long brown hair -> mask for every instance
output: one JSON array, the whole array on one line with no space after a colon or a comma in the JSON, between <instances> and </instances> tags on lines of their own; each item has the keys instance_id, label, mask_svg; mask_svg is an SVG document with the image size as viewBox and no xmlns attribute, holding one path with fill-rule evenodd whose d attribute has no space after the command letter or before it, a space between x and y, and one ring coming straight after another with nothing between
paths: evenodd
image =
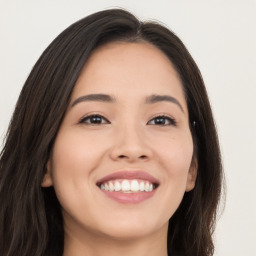
<instances>
[{"instance_id":1,"label":"long brown hair","mask_svg":"<svg viewBox=\"0 0 256 256\"><path fill-rule=\"evenodd\" d=\"M33 68L20 94L6 137L0 160L0 256L26 256L30 255L41 256L61 256L63 252L64 241L62 217L60 207L53 188L41 188L41 184L45 171L45 167L57 133L70 100L70 96L83 67L94 49L104 44L114 41L126 41L131 42L146 41L158 47L172 62L181 79L189 111L190 127L194 143L195 155L198 160L198 172L196 184L194 190L185 194L180 206L169 221L168 240L168 254L174 256L208 256L213 255L214 247L212 237L215 225L217 207L220 198L223 178L220 153L217 135L210 105L202 77L195 62L179 38L167 28L155 22L141 22L129 12L119 9L112 9L93 14L75 23L62 32L49 46L43 53Z\"/></svg>"}]
</instances>

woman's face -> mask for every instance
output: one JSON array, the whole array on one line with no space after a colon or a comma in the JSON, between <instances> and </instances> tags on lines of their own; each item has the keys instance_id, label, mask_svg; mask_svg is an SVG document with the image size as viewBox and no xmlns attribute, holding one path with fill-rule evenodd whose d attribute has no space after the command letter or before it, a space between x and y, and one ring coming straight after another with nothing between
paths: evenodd
<instances>
[{"instance_id":1,"label":"woman's face","mask_svg":"<svg viewBox=\"0 0 256 256\"><path fill-rule=\"evenodd\" d=\"M98 235L116 238L134 238L155 233L167 234L168 221L178 207L185 192L193 189L196 177L197 167L196 160L192 158L193 154L193 145L191 133L189 128L188 111L179 76L166 56L155 47L147 43L132 43L116 42L104 46L96 50L92 55L83 70L74 89L69 106L57 136L47 167L47 171L42 186L54 186L57 197L62 207L65 231L73 236L79 236L83 234Z\"/></svg>"}]
</instances>

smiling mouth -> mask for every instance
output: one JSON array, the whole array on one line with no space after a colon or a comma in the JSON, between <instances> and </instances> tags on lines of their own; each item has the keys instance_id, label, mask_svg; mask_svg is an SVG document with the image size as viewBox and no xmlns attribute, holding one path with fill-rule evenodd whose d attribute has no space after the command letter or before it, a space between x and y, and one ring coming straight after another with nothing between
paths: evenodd
<instances>
[{"instance_id":1,"label":"smiling mouth","mask_svg":"<svg viewBox=\"0 0 256 256\"><path fill-rule=\"evenodd\" d=\"M154 196L157 189L160 185L160 182L154 177L150 174L144 171L136 170L138 171L122 170L124 171L115 172L102 178L102 179L98 180L96 184L101 191L108 197L120 203L131 204L135 204L140 203Z\"/></svg>"},{"instance_id":2,"label":"smiling mouth","mask_svg":"<svg viewBox=\"0 0 256 256\"><path fill-rule=\"evenodd\" d=\"M99 183L97 183L97 185L101 190L106 191L114 192L131 193L151 192L157 188L159 184L144 180L136 179L119 179L117 180L110 180L105 182Z\"/></svg>"}]
</instances>

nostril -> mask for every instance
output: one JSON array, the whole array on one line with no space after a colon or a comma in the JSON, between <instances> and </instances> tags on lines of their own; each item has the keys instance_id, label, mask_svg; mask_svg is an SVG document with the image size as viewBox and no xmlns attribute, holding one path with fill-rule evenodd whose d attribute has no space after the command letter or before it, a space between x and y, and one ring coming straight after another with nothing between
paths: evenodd
<instances>
[{"instance_id":1,"label":"nostril","mask_svg":"<svg viewBox=\"0 0 256 256\"><path fill-rule=\"evenodd\" d=\"M139 159L143 160L148 159L148 156L146 155L138 155L137 158L134 154L134 156L124 155L119 155L118 158L121 159L130 159L130 160L134 159L132 160Z\"/></svg>"}]
</instances>

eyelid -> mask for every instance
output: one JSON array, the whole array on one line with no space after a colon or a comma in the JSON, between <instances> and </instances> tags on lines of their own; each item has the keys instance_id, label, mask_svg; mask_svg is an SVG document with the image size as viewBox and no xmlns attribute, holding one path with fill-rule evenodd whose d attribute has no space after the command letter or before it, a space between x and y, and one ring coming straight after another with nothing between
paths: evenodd
<instances>
[{"instance_id":1,"label":"eyelid","mask_svg":"<svg viewBox=\"0 0 256 256\"><path fill-rule=\"evenodd\" d=\"M93 125L99 125L108 124L112 123L102 114L97 112L91 112L82 117L78 122L78 124ZM147 125L156 125L158 124L154 124L148 124L152 121L157 118L161 118L169 120L170 123L168 124L159 124L157 125L159 126L175 126L177 125L177 121L172 116L165 114L158 114L154 116L147 122ZM99 117L105 120L104 123L87 123L84 121L88 118L89 119L91 117Z\"/></svg>"},{"instance_id":2,"label":"eyelid","mask_svg":"<svg viewBox=\"0 0 256 256\"><path fill-rule=\"evenodd\" d=\"M159 118L164 118L169 120L170 122L170 124L162 125L157 125L159 126L166 126L170 125L175 126L177 125L177 120L176 122L175 118L171 117L170 115L164 114L158 114L156 115L150 119L147 123L149 125L154 125L152 124L150 124L148 123L155 119L161 117ZM155 124L156 125L158 124Z\"/></svg>"},{"instance_id":3,"label":"eyelid","mask_svg":"<svg viewBox=\"0 0 256 256\"><path fill-rule=\"evenodd\" d=\"M94 125L110 124L110 121L103 115L99 113L91 112L93 113L90 113L84 116L79 120L78 124ZM101 118L107 121L104 123L97 124L91 123L87 123L86 124L85 119L92 117L95 116L96 116Z\"/></svg>"}]
</instances>

